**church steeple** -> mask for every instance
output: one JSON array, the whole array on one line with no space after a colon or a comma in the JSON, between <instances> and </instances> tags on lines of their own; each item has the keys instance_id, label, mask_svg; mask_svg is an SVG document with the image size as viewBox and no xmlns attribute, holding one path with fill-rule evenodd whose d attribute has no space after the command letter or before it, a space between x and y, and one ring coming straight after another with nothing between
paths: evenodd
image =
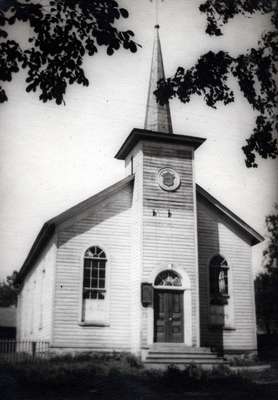
<instances>
[{"instance_id":1,"label":"church steeple","mask_svg":"<svg viewBox=\"0 0 278 400\"><path fill-rule=\"evenodd\" d=\"M173 134L171 117L169 104L161 105L157 103L156 98L153 92L157 89L157 82L161 79L165 79L165 76L163 63L161 47L159 35L159 25L155 25L155 36L154 40L152 60L148 93L146 109L145 126L143 127L147 130L155 131L172 134Z\"/></svg>"}]
</instances>

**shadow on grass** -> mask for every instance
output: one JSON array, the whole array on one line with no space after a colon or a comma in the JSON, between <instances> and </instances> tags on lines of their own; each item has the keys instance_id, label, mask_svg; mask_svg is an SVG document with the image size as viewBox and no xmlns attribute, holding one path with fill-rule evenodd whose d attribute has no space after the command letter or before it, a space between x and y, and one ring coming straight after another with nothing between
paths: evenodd
<instances>
[{"instance_id":1,"label":"shadow on grass","mask_svg":"<svg viewBox=\"0 0 278 400\"><path fill-rule=\"evenodd\" d=\"M17 399L32 400L132 400L179 400L184 398L189 399L220 399L231 400L252 399L259 400L263 399L278 400L278 384L265 385L254 383L253 378L247 374L238 374L230 371L228 367L215 368L210 371L203 370L195 365L191 365L181 370L171 366L165 371L145 370L140 361L130 354L114 354L110 355L89 354L75 357L71 356L56 357L49 360L43 360L37 363L0 364L0 386L1 400L13 400Z\"/></svg>"}]
</instances>

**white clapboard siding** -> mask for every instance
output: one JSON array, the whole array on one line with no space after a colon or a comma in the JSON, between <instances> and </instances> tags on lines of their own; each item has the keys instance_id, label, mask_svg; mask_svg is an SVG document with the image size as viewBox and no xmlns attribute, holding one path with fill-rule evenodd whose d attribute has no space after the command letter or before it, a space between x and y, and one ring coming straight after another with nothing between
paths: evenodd
<instances>
[{"instance_id":1,"label":"white clapboard siding","mask_svg":"<svg viewBox=\"0 0 278 400\"><path fill-rule=\"evenodd\" d=\"M131 184L109 198L109 200L96 205L78 218L75 218L72 225L68 224L58 229L58 240L54 320L54 330L53 347L68 348L99 350L127 350L131 348L130 337L130 300L133 290L130 274L131 262L131 224L132 186ZM100 246L107 255L106 273L108 308L108 326L81 326L82 282L83 258L85 250L92 246Z\"/></svg>"},{"instance_id":2,"label":"white clapboard siding","mask_svg":"<svg viewBox=\"0 0 278 400\"><path fill-rule=\"evenodd\" d=\"M26 277L24 281L22 289L18 297L17 336L18 340L40 340L51 341L52 325L52 310L54 291L54 276L56 257L56 238L55 236L46 247L42 254Z\"/></svg>"},{"instance_id":3,"label":"white clapboard siding","mask_svg":"<svg viewBox=\"0 0 278 400\"><path fill-rule=\"evenodd\" d=\"M223 331L223 342L225 350L252 350L256 349L256 329L253 286L253 281L251 259L251 247L243 233L224 217L217 212L208 204L206 200L197 196L198 223L199 268L200 292L200 309L201 331L201 346L213 345L215 341L215 330L209 327L209 263L211 258L216 254L220 254L225 257L228 263L230 274L229 289L232 303L233 313L233 329Z\"/></svg>"},{"instance_id":4,"label":"white clapboard siding","mask_svg":"<svg viewBox=\"0 0 278 400\"><path fill-rule=\"evenodd\" d=\"M191 150L181 145L171 144L161 144L153 142L143 143L143 239L143 263L142 280L153 284L154 272L169 268L169 264L173 264L173 268L182 268L187 272L190 278L192 287L192 308L193 344L197 345L197 331L196 327L197 309L197 290L196 261L195 250L196 246L195 239L195 227L193 199L192 154ZM181 186L175 192L168 192L161 189L158 184L157 177L159 170L166 167L173 168L181 177ZM147 346L150 335L149 329L153 330L148 321L150 314L149 309L142 309L142 345ZM158 216L152 216L154 208ZM168 209L172 215L168 218Z\"/></svg>"},{"instance_id":5,"label":"white clapboard siding","mask_svg":"<svg viewBox=\"0 0 278 400\"><path fill-rule=\"evenodd\" d=\"M143 225L142 221L143 215L142 195L143 191L143 168L142 170L143 160L142 145L139 143L133 150L131 155L133 158L133 171L135 174L132 208L132 226L131 233L132 259L130 273L131 287L133 287L133 291L130 300L130 312L131 348L134 353L140 354L141 340L141 290L142 268L142 256L143 250L142 245ZM127 168L129 168L128 163L127 164Z\"/></svg>"}]
</instances>

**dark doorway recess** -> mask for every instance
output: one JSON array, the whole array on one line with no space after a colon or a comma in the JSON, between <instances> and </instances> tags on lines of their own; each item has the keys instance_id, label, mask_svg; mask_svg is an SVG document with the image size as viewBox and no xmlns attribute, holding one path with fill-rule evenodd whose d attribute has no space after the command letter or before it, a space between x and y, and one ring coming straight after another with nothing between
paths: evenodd
<instances>
[{"instance_id":1,"label":"dark doorway recess","mask_svg":"<svg viewBox=\"0 0 278 400\"><path fill-rule=\"evenodd\" d=\"M184 342L183 331L183 291L169 290L154 290L154 342L162 342L179 343Z\"/></svg>"}]
</instances>

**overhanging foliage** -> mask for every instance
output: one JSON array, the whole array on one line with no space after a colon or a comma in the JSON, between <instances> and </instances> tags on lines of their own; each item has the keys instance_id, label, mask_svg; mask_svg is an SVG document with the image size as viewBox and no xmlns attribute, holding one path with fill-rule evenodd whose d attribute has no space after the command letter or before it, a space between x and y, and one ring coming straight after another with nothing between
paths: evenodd
<instances>
[{"instance_id":1,"label":"overhanging foliage","mask_svg":"<svg viewBox=\"0 0 278 400\"><path fill-rule=\"evenodd\" d=\"M278 102L277 73L278 51L278 3L271 0L208 0L200 5L200 11L206 15L207 21L206 32L210 35L218 36L222 35L221 28L238 14L249 16L255 13L270 14L272 29L262 35L257 47L249 49L243 54L233 57L225 51L220 51L216 53L211 51L201 56L195 65L187 70L179 66L174 76L159 82L156 94L159 102L163 104L176 97L184 103L189 102L194 94L201 95L208 106L215 108L219 102L226 105L235 101L235 93L228 85L228 77L233 76L237 81L242 93L257 114L256 123L252 134L246 140L246 145L242 147L246 160L246 167L257 167L256 155L266 158L276 158L278 154L277 140L278 120L278 113L277 106Z\"/></svg>"},{"instance_id":2,"label":"overhanging foliage","mask_svg":"<svg viewBox=\"0 0 278 400\"><path fill-rule=\"evenodd\" d=\"M27 71L27 91L39 91L39 98L44 102L54 99L58 105L64 102L64 97L68 85L75 83L88 86L89 82L82 67L85 55L94 56L100 47L104 46L108 55L111 55L122 47L132 52L137 52L137 45L133 39L134 33L130 30L122 31L117 28L117 20L128 17L128 10L121 8L115 0L59 0L44 2L25 0L18 1L14 0L5 0L0 5L0 81L11 81L14 73L23 68ZM19 22L27 24L31 27L28 47L22 48L18 42L9 39L9 32L8 25L13 25ZM7 95L4 88L0 86L0 102L7 101Z\"/></svg>"}]
</instances>

